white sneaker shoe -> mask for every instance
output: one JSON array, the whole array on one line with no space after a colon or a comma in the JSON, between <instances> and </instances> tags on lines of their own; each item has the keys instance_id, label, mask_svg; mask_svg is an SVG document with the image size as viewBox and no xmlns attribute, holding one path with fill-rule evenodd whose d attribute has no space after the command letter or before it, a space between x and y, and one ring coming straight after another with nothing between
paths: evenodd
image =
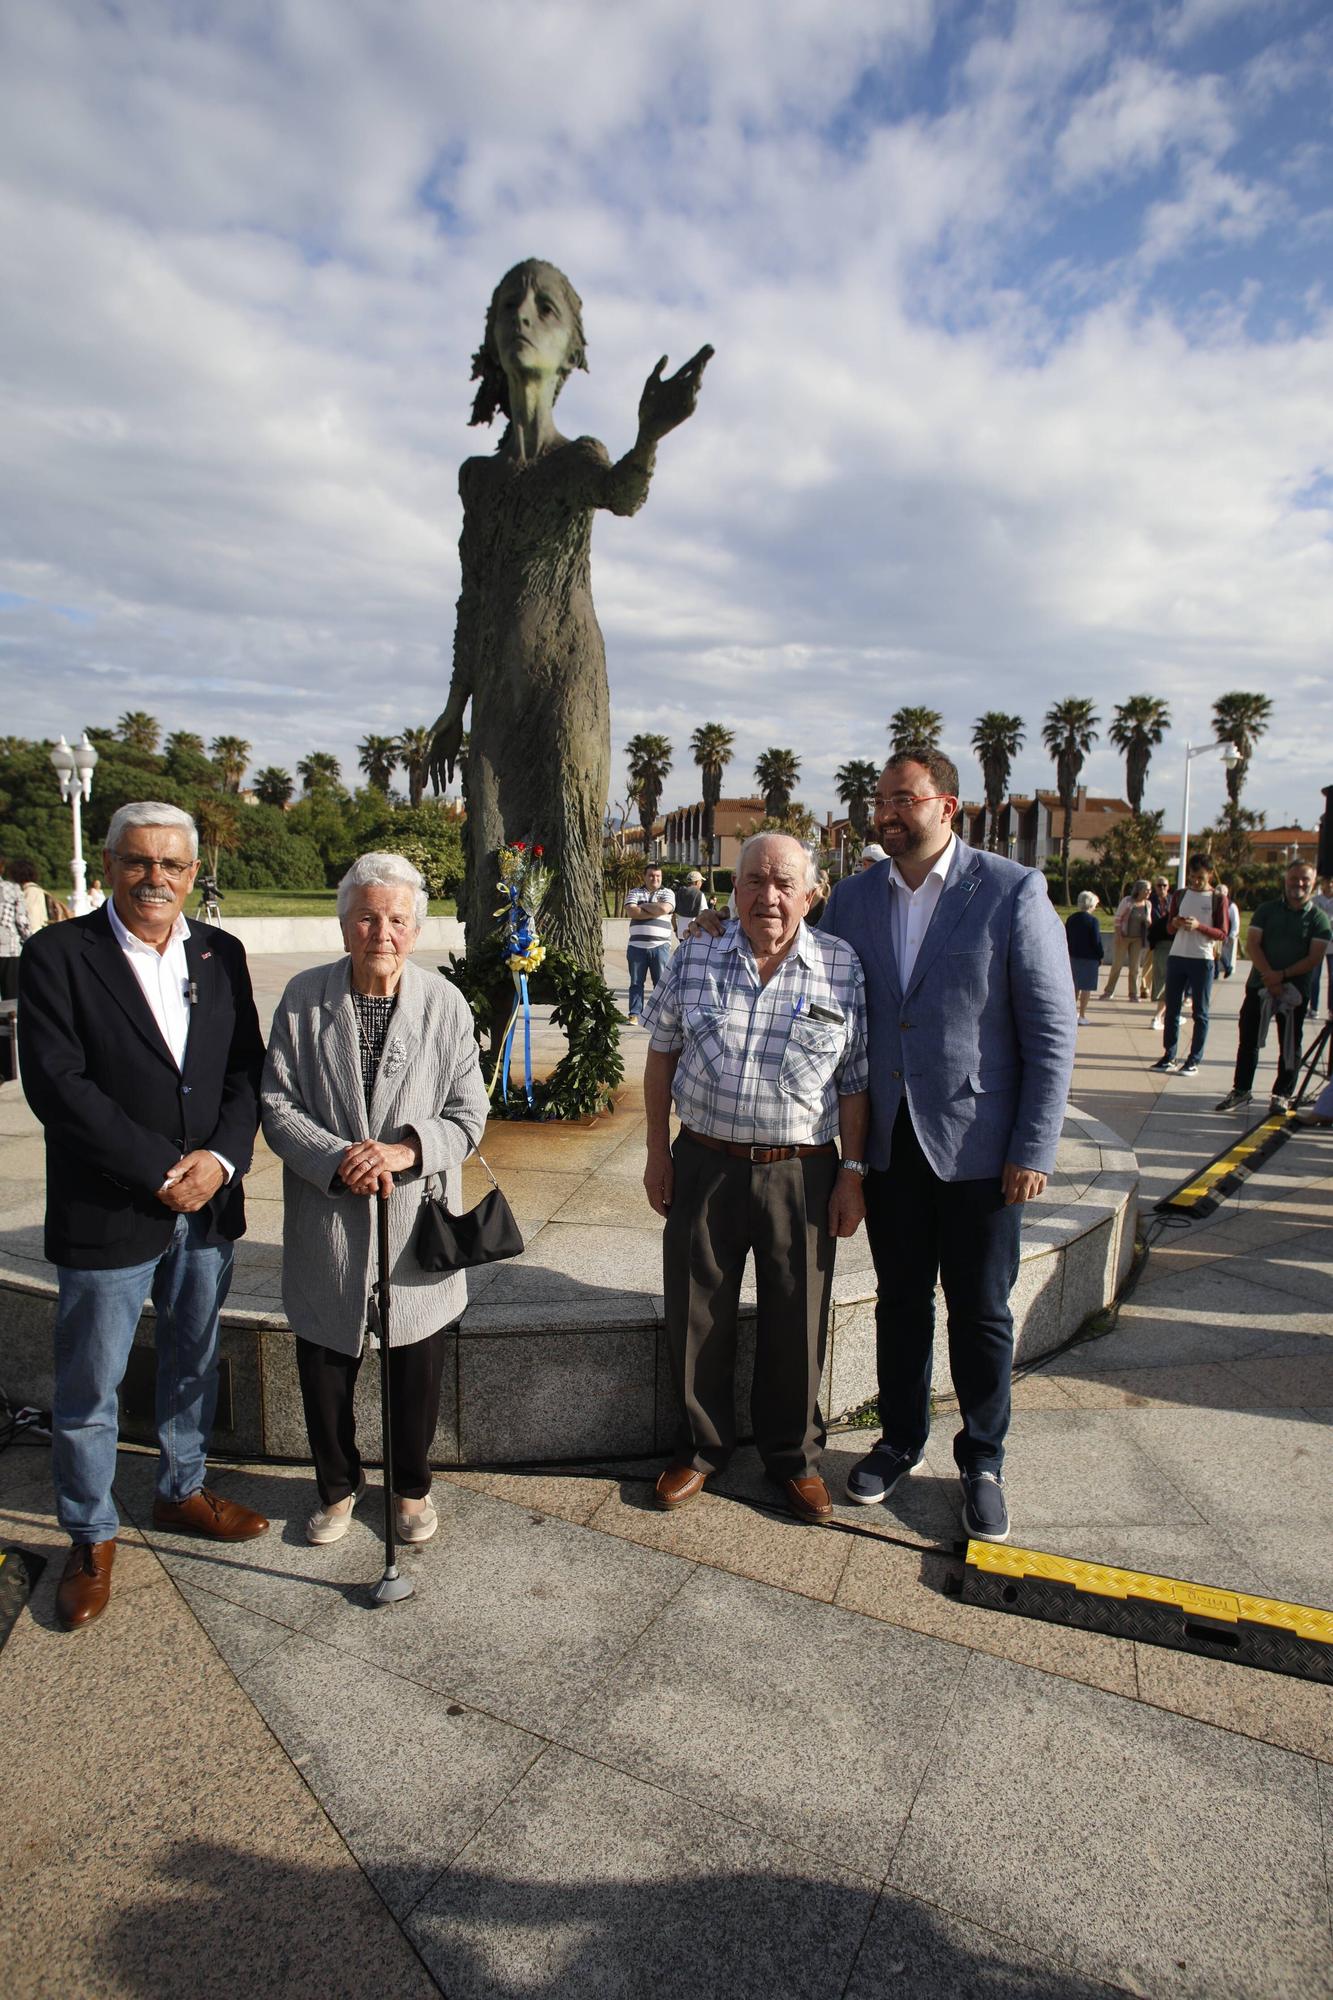
<instances>
[{"instance_id":1,"label":"white sneaker shoe","mask_svg":"<svg viewBox=\"0 0 1333 2000\"><path fill-rule=\"evenodd\" d=\"M399 1540L405 1543L424 1543L434 1536L438 1527L438 1516L431 1499L427 1495L423 1511L407 1514L400 1506L397 1510L397 1535Z\"/></svg>"},{"instance_id":2,"label":"white sneaker shoe","mask_svg":"<svg viewBox=\"0 0 1333 2000\"><path fill-rule=\"evenodd\" d=\"M308 1519L306 1526L306 1540L315 1545L327 1545L341 1540L348 1532L356 1503L366 1492L366 1479L363 1471L356 1492L328 1508L318 1507Z\"/></svg>"}]
</instances>

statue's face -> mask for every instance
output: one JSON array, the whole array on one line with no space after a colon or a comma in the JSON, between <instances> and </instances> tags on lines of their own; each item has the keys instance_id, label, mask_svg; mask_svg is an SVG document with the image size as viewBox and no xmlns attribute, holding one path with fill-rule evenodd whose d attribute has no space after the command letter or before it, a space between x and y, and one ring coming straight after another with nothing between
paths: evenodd
<instances>
[{"instance_id":1,"label":"statue's face","mask_svg":"<svg viewBox=\"0 0 1333 2000\"><path fill-rule=\"evenodd\" d=\"M503 281L495 297L493 337L497 354L505 373L523 376L563 375L569 372L571 349L577 332L560 277L549 265L534 264L520 267Z\"/></svg>"}]
</instances>

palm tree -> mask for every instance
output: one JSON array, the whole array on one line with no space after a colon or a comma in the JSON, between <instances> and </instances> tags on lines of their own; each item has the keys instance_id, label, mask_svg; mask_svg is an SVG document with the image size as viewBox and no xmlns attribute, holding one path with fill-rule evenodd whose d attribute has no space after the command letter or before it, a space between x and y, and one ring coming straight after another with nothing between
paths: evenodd
<instances>
[{"instance_id":1,"label":"palm tree","mask_svg":"<svg viewBox=\"0 0 1333 2000\"><path fill-rule=\"evenodd\" d=\"M155 717L143 711L128 711L119 718L116 727L116 734L128 750L143 755L156 755L161 736L161 726Z\"/></svg>"},{"instance_id":2,"label":"palm tree","mask_svg":"<svg viewBox=\"0 0 1333 2000\"><path fill-rule=\"evenodd\" d=\"M695 729L690 740L691 755L701 771L703 795L703 846L706 852L710 895L714 888L713 867L713 850L715 830L715 809L721 793L722 772L732 756L734 732L717 723L707 723Z\"/></svg>"},{"instance_id":3,"label":"palm tree","mask_svg":"<svg viewBox=\"0 0 1333 2000\"><path fill-rule=\"evenodd\" d=\"M900 707L892 716L888 728L891 739L891 754L896 759L900 759L914 750L937 749L943 722L943 715L927 706L908 706Z\"/></svg>"},{"instance_id":4,"label":"palm tree","mask_svg":"<svg viewBox=\"0 0 1333 2000\"><path fill-rule=\"evenodd\" d=\"M766 817L780 820L784 819L790 807L792 794L799 776L800 760L792 750L770 747L760 755L755 767L755 777L764 796Z\"/></svg>"},{"instance_id":5,"label":"palm tree","mask_svg":"<svg viewBox=\"0 0 1333 2000\"><path fill-rule=\"evenodd\" d=\"M834 779L836 796L847 807L850 827L863 843L870 824L870 810L878 777L878 769L872 760L850 760L838 769Z\"/></svg>"},{"instance_id":6,"label":"palm tree","mask_svg":"<svg viewBox=\"0 0 1333 2000\"><path fill-rule=\"evenodd\" d=\"M668 738L659 734L641 733L635 735L626 746L631 795L636 803L646 843L651 839L666 775L671 770L672 748Z\"/></svg>"},{"instance_id":7,"label":"palm tree","mask_svg":"<svg viewBox=\"0 0 1333 2000\"><path fill-rule=\"evenodd\" d=\"M209 753L218 769L224 791L235 793L239 791L252 746L248 741L234 736L218 736L209 744Z\"/></svg>"},{"instance_id":8,"label":"palm tree","mask_svg":"<svg viewBox=\"0 0 1333 2000\"><path fill-rule=\"evenodd\" d=\"M387 795L393 772L399 761L400 747L398 737L370 734L358 744L358 766L366 775L369 785Z\"/></svg>"},{"instance_id":9,"label":"palm tree","mask_svg":"<svg viewBox=\"0 0 1333 2000\"><path fill-rule=\"evenodd\" d=\"M403 729L398 739L399 755L407 775L410 806L416 807L424 794L429 768L430 751L433 738L430 729L423 727Z\"/></svg>"},{"instance_id":10,"label":"palm tree","mask_svg":"<svg viewBox=\"0 0 1333 2000\"><path fill-rule=\"evenodd\" d=\"M1213 705L1214 736L1219 744L1233 744L1238 754L1237 762L1225 772L1228 799L1233 806L1238 806L1256 741L1268 728L1272 710L1272 699L1260 693L1235 691L1218 698Z\"/></svg>"},{"instance_id":11,"label":"palm tree","mask_svg":"<svg viewBox=\"0 0 1333 2000\"><path fill-rule=\"evenodd\" d=\"M1090 699L1071 697L1055 704L1046 712L1042 732L1043 744L1056 762L1057 789L1063 811L1063 827L1061 847L1065 903L1070 903L1070 847L1072 835L1073 805L1078 777L1087 754L1097 739L1098 718Z\"/></svg>"},{"instance_id":12,"label":"palm tree","mask_svg":"<svg viewBox=\"0 0 1333 2000\"><path fill-rule=\"evenodd\" d=\"M1143 796L1152 749L1161 743L1170 723L1170 713L1166 701L1145 694L1131 697L1115 708L1113 720L1108 731L1109 740L1126 755L1126 796L1134 816L1141 814Z\"/></svg>"},{"instance_id":13,"label":"palm tree","mask_svg":"<svg viewBox=\"0 0 1333 2000\"><path fill-rule=\"evenodd\" d=\"M164 753L168 758L205 757L205 740L195 732L179 730L173 732L167 737L164 748ZM123 723L129 718L121 718Z\"/></svg>"},{"instance_id":14,"label":"palm tree","mask_svg":"<svg viewBox=\"0 0 1333 2000\"><path fill-rule=\"evenodd\" d=\"M195 806L194 815L207 873L217 880L220 853L234 851L239 842L239 831L236 816L237 809L230 800L211 792L200 796Z\"/></svg>"},{"instance_id":15,"label":"palm tree","mask_svg":"<svg viewBox=\"0 0 1333 2000\"><path fill-rule=\"evenodd\" d=\"M316 751L298 761L297 771L302 780L304 791L308 794L321 790L337 788L341 783L341 769L339 761L332 753Z\"/></svg>"},{"instance_id":16,"label":"palm tree","mask_svg":"<svg viewBox=\"0 0 1333 2000\"><path fill-rule=\"evenodd\" d=\"M262 803L283 808L291 799L295 786L291 774L282 767L270 766L260 771L255 780L254 788L257 796Z\"/></svg>"},{"instance_id":17,"label":"palm tree","mask_svg":"<svg viewBox=\"0 0 1333 2000\"><path fill-rule=\"evenodd\" d=\"M976 720L971 741L982 769L987 812L987 848L993 852L997 849L999 808L1008 790L1012 761L1024 742L1024 727L1022 718L999 711L987 711Z\"/></svg>"}]
</instances>

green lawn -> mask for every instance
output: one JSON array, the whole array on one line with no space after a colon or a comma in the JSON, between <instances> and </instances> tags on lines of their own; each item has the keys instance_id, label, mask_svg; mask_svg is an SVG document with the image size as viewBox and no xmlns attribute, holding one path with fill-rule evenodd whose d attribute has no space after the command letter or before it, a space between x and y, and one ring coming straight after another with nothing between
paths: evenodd
<instances>
[{"instance_id":1,"label":"green lawn","mask_svg":"<svg viewBox=\"0 0 1333 2000\"><path fill-rule=\"evenodd\" d=\"M222 920L258 917L336 917L336 889L289 889L244 890L234 889L224 892L221 903ZM431 899L428 913L432 916L454 916L456 912L454 899ZM198 896L191 896L186 915L197 915Z\"/></svg>"}]
</instances>

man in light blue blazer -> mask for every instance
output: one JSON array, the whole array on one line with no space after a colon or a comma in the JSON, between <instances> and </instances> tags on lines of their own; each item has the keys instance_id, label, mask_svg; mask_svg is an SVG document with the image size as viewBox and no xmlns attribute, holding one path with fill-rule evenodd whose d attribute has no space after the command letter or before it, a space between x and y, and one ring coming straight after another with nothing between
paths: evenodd
<instances>
[{"instance_id":1,"label":"man in light blue blazer","mask_svg":"<svg viewBox=\"0 0 1333 2000\"><path fill-rule=\"evenodd\" d=\"M848 1498L866 1505L882 1501L922 1457L929 1430L935 1287L940 1279L947 1304L950 1365L963 1423L953 1446L962 1481L964 1526L971 1537L1003 1541L1010 1531L1001 1470L1009 1418L1013 1333L1009 1296L1018 1270L1022 1205L1042 1193L1055 1161L1075 1053L1075 1006L1064 933L1040 873L961 843L952 830L959 799L957 769L942 753L924 748L888 762L878 783L875 830L889 860L836 885L820 927L853 945L865 970L872 1122L866 1183L867 1229L877 1276L877 1356L882 1439L849 1475Z\"/></svg>"}]
</instances>

